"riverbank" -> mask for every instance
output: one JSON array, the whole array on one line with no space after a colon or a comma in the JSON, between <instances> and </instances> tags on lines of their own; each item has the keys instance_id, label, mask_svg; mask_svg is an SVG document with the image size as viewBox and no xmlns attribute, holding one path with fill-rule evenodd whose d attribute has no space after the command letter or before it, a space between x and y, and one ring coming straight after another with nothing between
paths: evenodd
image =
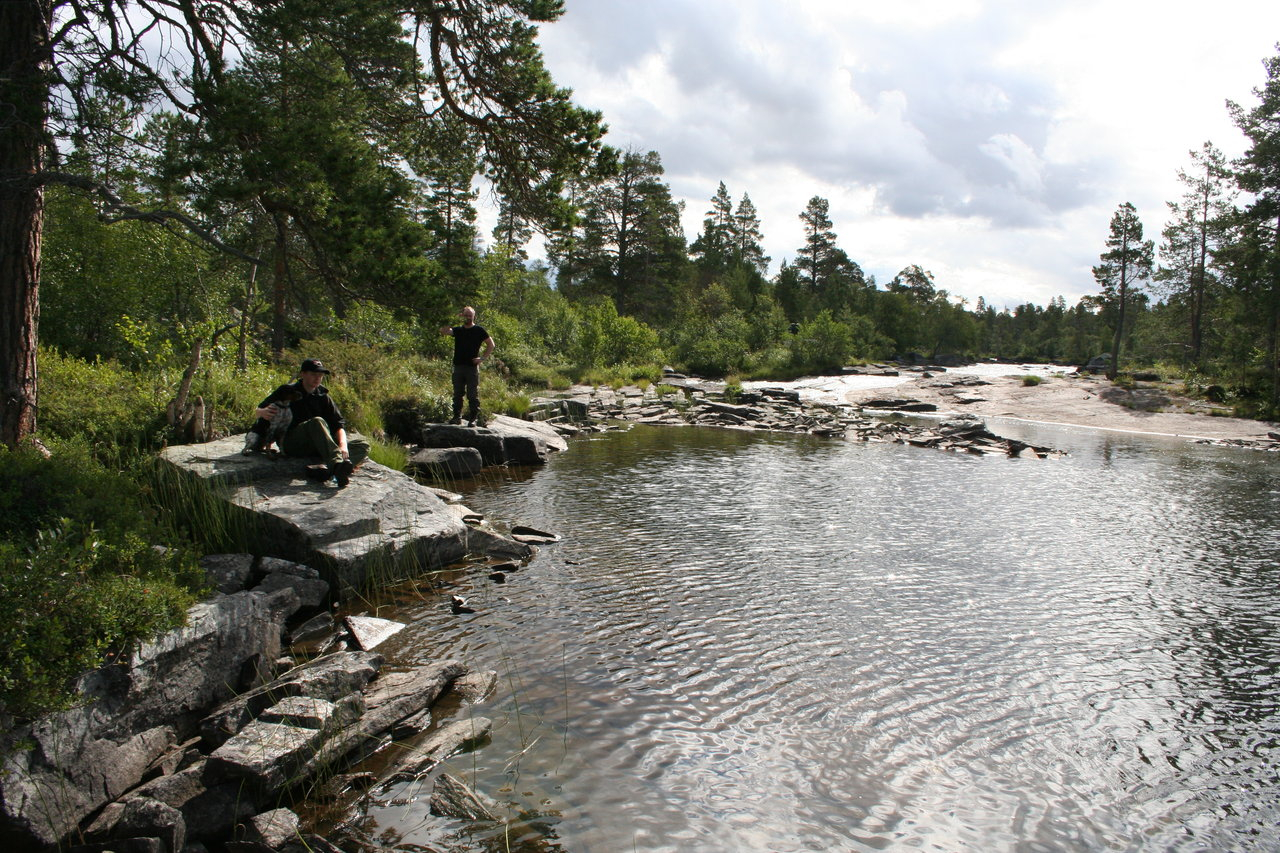
<instances>
[{"instance_id":1,"label":"riverbank","mask_svg":"<svg viewBox=\"0 0 1280 853\"><path fill-rule=\"evenodd\" d=\"M1273 423L1215 415L1229 410L1179 395L1169 387L1138 382L1133 388L1119 386L1100 376L1074 373L1056 373L1042 378L1039 384L1024 384L1021 376L979 376L956 371L935 374L925 371L892 387L891 396L935 406L938 414L972 414L988 419L1003 419L1179 438L1270 449L1276 447L1280 426ZM885 387L845 391L841 401L857 407L887 397Z\"/></svg>"}]
</instances>

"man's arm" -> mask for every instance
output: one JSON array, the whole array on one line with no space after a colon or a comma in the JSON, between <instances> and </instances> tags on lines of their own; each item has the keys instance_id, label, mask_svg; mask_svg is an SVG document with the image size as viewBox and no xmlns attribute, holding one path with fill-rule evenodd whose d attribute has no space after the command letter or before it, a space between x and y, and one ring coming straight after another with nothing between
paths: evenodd
<instances>
[{"instance_id":1,"label":"man's arm","mask_svg":"<svg viewBox=\"0 0 1280 853\"><path fill-rule=\"evenodd\" d=\"M484 344L485 349L483 354L473 359L473 363L478 365L492 354L495 348L494 342L491 336L485 339Z\"/></svg>"},{"instance_id":2,"label":"man's arm","mask_svg":"<svg viewBox=\"0 0 1280 853\"><path fill-rule=\"evenodd\" d=\"M256 417L266 420L270 420L277 414L278 409L273 402L287 385L276 389L264 399L260 405L255 410Z\"/></svg>"},{"instance_id":3,"label":"man's arm","mask_svg":"<svg viewBox=\"0 0 1280 853\"><path fill-rule=\"evenodd\" d=\"M439 331L443 335L453 335L453 327L447 326L442 326Z\"/></svg>"}]
</instances>

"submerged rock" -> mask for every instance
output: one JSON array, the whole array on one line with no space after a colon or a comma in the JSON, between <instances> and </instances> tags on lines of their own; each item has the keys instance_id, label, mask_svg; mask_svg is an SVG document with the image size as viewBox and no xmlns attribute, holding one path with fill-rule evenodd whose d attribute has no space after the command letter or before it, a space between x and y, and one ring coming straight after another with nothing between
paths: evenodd
<instances>
[{"instance_id":1,"label":"submerged rock","mask_svg":"<svg viewBox=\"0 0 1280 853\"><path fill-rule=\"evenodd\" d=\"M438 776L430 799L429 808L432 815L472 821L496 821L500 819L499 815L500 807L497 803L482 797L464 783L447 773L443 773Z\"/></svg>"}]
</instances>

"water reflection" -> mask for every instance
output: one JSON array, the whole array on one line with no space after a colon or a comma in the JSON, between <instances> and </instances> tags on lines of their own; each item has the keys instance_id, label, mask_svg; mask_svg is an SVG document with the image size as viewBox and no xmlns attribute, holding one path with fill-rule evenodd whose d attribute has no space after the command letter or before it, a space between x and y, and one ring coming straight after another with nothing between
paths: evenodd
<instances>
[{"instance_id":1,"label":"water reflection","mask_svg":"<svg viewBox=\"0 0 1280 853\"><path fill-rule=\"evenodd\" d=\"M555 530L566 537L500 586L467 572L444 579L480 611L453 617L439 594L379 614L414 621L388 651L393 658L425 660L448 656L500 672L500 690L475 712L496 719L492 744L452 762L453 770L508 806L514 821L481 837L494 849L598 851L878 850L899 847L957 850L1165 850L1268 846L1277 817L1277 570L1280 468L1272 457L1150 439L1019 425L1020 438L1073 451L1061 461L979 458L901 447L697 429L645 428L575 443L543 470L471 484L467 502L493 517ZM451 849L447 833L418 803L375 810L371 825L408 843Z\"/></svg>"}]
</instances>

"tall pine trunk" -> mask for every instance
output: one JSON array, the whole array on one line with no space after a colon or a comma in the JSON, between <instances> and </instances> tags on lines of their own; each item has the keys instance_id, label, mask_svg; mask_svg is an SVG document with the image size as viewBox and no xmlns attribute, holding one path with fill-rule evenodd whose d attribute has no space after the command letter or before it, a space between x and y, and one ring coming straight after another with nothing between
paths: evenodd
<instances>
[{"instance_id":1,"label":"tall pine trunk","mask_svg":"<svg viewBox=\"0 0 1280 853\"><path fill-rule=\"evenodd\" d=\"M1118 305L1116 329L1113 338L1111 357L1108 367L1107 376L1109 380L1114 381L1118 374L1126 314L1127 292L1126 267L1122 266L1120 283L1118 289Z\"/></svg>"},{"instance_id":2,"label":"tall pine trunk","mask_svg":"<svg viewBox=\"0 0 1280 853\"><path fill-rule=\"evenodd\" d=\"M48 70L50 55L51 0L20 0L0 3L0 397L0 441L13 448L35 432L37 407L37 346L44 193L38 177L43 167L43 151L49 93Z\"/></svg>"},{"instance_id":3,"label":"tall pine trunk","mask_svg":"<svg viewBox=\"0 0 1280 853\"><path fill-rule=\"evenodd\" d=\"M287 246L288 238L286 215L277 212L273 215L276 232L276 240L273 264L273 307L272 352L276 359L283 359L286 314L287 274Z\"/></svg>"},{"instance_id":4,"label":"tall pine trunk","mask_svg":"<svg viewBox=\"0 0 1280 853\"><path fill-rule=\"evenodd\" d=\"M1271 384L1270 395L1270 417L1275 417L1280 408L1280 349L1278 349L1278 337L1280 337L1280 215L1277 215L1275 232L1273 238L1273 248L1269 266L1270 288L1270 312L1268 338L1268 354Z\"/></svg>"}]
</instances>

